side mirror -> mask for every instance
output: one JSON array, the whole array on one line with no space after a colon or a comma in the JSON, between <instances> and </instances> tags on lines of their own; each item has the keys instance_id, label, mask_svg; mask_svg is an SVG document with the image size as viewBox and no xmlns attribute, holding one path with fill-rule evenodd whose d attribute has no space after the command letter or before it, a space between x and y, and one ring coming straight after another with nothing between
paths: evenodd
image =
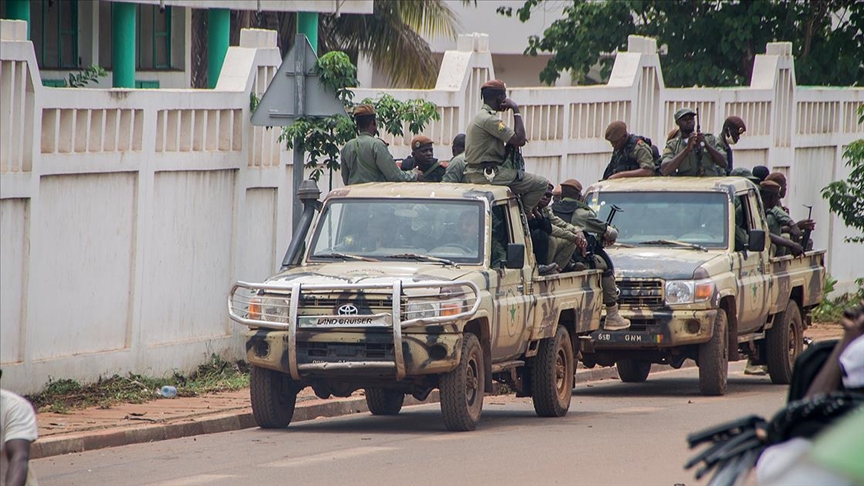
<instances>
[{"instance_id":1,"label":"side mirror","mask_svg":"<svg viewBox=\"0 0 864 486\"><path fill-rule=\"evenodd\" d=\"M766 234L764 230L753 229L749 231L748 249L749 251L760 252L764 251L766 243Z\"/></svg>"},{"instance_id":2,"label":"side mirror","mask_svg":"<svg viewBox=\"0 0 864 486\"><path fill-rule=\"evenodd\" d=\"M507 247L507 251L505 267L513 269L520 269L524 267L525 257L525 245L517 243L509 243Z\"/></svg>"}]
</instances>

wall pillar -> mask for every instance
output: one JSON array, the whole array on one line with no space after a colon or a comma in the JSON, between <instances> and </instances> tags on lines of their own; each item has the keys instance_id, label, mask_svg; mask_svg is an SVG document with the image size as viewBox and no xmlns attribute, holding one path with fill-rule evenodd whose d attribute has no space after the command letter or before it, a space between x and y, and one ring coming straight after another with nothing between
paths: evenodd
<instances>
[{"instance_id":1,"label":"wall pillar","mask_svg":"<svg viewBox=\"0 0 864 486\"><path fill-rule=\"evenodd\" d=\"M112 86L116 88L135 88L136 49L137 5L132 3L112 2Z\"/></svg>"},{"instance_id":2,"label":"wall pillar","mask_svg":"<svg viewBox=\"0 0 864 486\"><path fill-rule=\"evenodd\" d=\"M209 88L215 88L222 68L229 45L230 27L230 10L226 9L208 9L208 18L207 59L208 64L207 71L207 80Z\"/></svg>"},{"instance_id":3,"label":"wall pillar","mask_svg":"<svg viewBox=\"0 0 864 486\"><path fill-rule=\"evenodd\" d=\"M27 22L27 39L30 39L30 27L31 23L30 16L30 0L6 0L7 18L11 20L22 20Z\"/></svg>"},{"instance_id":4,"label":"wall pillar","mask_svg":"<svg viewBox=\"0 0 864 486\"><path fill-rule=\"evenodd\" d=\"M319 14L316 12L298 12L297 17L297 34L305 34L311 45L313 50L317 56L318 50L318 36Z\"/></svg>"}]
</instances>

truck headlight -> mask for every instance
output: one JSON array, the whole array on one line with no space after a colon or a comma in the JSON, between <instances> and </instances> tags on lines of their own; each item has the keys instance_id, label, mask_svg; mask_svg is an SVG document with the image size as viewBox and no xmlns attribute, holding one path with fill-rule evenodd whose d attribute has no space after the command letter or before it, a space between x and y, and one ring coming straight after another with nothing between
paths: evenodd
<instances>
[{"instance_id":1,"label":"truck headlight","mask_svg":"<svg viewBox=\"0 0 864 486\"><path fill-rule=\"evenodd\" d=\"M266 321L273 322L286 323L288 322L289 308L289 303L285 300L271 300L267 299L261 305L262 312L261 314L261 318Z\"/></svg>"},{"instance_id":2,"label":"truck headlight","mask_svg":"<svg viewBox=\"0 0 864 486\"><path fill-rule=\"evenodd\" d=\"M437 317L438 311L437 305L430 303L418 302L408 303L406 310L407 320L430 318Z\"/></svg>"},{"instance_id":3,"label":"truck headlight","mask_svg":"<svg viewBox=\"0 0 864 486\"><path fill-rule=\"evenodd\" d=\"M668 304L683 304L708 301L713 296L715 288L713 281L707 279L705 280L679 280L667 281L665 287L665 299Z\"/></svg>"}]
</instances>

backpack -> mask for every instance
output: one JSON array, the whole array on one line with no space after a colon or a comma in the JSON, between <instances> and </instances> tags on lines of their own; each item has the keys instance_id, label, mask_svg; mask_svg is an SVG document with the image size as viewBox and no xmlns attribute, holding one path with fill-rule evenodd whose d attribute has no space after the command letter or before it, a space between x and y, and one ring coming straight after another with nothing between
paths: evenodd
<instances>
[{"instance_id":1,"label":"backpack","mask_svg":"<svg viewBox=\"0 0 864 486\"><path fill-rule=\"evenodd\" d=\"M633 149L640 140L649 146L654 164L654 175L661 175L660 168L662 156L657 146L653 144L650 138L638 135L631 134L625 147L619 152L617 158L615 153L604 171L603 180L607 179L613 174L619 172L638 169L638 164L630 155Z\"/></svg>"}]
</instances>

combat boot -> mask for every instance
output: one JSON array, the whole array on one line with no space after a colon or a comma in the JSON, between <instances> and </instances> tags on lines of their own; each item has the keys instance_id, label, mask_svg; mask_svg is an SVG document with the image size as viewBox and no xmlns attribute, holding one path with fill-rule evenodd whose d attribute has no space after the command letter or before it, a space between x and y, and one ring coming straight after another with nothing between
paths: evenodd
<instances>
[{"instance_id":1,"label":"combat boot","mask_svg":"<svg viewBox=\"0 0 864 486\"><path fill-rule=\"evenodd\" d=\"M606 330L614 331L628 329L630 326L630 321L622 317L618 312L618 305L611 305L606 307L606 316L603 328Z\"/></svg>"}]
</instances>

